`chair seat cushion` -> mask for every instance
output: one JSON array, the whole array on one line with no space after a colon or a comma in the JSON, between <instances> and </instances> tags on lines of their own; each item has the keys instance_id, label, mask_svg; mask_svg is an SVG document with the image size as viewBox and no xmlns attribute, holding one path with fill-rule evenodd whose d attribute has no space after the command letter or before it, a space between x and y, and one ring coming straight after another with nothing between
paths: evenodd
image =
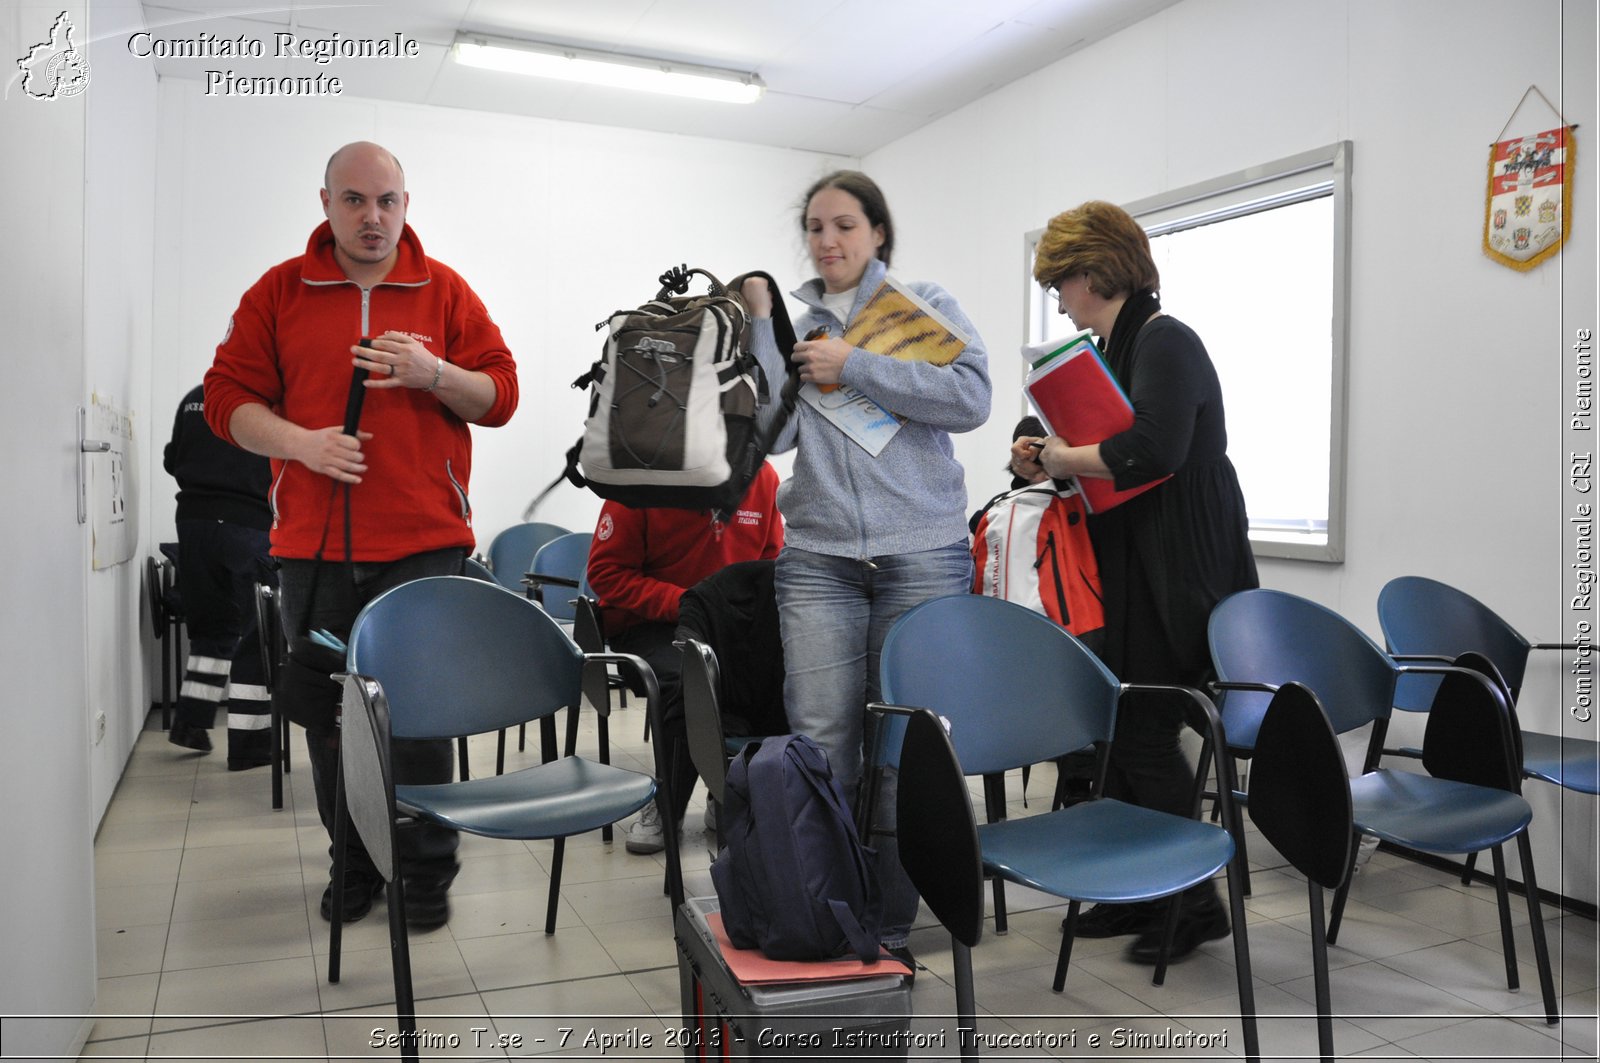
<instances>
[{"instance_id":1,"label":"chair seat cushion","mask_svg":"<svg viewBox=\"0 0 1600 1063\"><path fill-rule=\"evenodd\" d=\"M635 812L654 797L656 786L651 776L573 756L507 774L440 785L395 785L395 801L399 811L423 816L468 833L500 838L519 839L564 837L597 829Z\"/></svg>"},{"instance_id":2,"label":"chair seat cushion","mask_svg":"<svg viewBox=\"0 0 1600 1063\"><path fill-rule=\"evenodd\" d=\"M1511 839L1528 825L1533 815L1525 799L1511 792L1402 771L1378 770L1351 780L1353 823L1358 830L1406 847L1436 853L1474 853Z\"/></svg>"},{"instance_id":3,"label":"chair seat cushion","mask_svg":"<svg viewBox=\"0 0 1600 1063\"><path fill-rule=\"evenodd\" d=\"M1572 790L1593 795L1600 794L1600 758L1597 754L1597 743L1587 739L1564 738L1558 735L1523 731L1523 770L1526 775Z\"/></svg>"},{"instance_id":4,"label":"chair seat cushion","mask_svg":"<svg viewBox=\"0 0 1600 1063\"><path fill-rule=\"evenodd\" d=\"M1222 827L1107 799L1080 803L1058 811L978 826L978 832L985 871L1053 895L1081 901L1120 903L1163 898L1204 880L1226 865L1235 850L1232 838Z\"/></svg>"}]
</instances>

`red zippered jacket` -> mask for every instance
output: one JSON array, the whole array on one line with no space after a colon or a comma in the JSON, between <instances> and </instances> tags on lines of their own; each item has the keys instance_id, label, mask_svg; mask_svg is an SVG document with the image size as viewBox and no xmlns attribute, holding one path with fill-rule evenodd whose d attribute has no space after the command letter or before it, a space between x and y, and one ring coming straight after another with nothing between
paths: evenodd
<instances>
[{"instance_id":1,"label":"red zippered jacket","mask_svg":"<svg viewBox=\"0 0 1600 1063\"><path fill-rule=\"evenodd\" d=\"M496 386L496 402L476 423L494 427L507 422L519 403L516 367L500 333L477 296L457 273L427 256L409 224L404 227L394 267L383 281L367 290L347 278L334 258L331 228L325 221L312 233L304 254L273 267L244 294L205 378L205 416L215 434L233 444L229 424L235 410L248 403L263 403L282 418L309 429L342 424L353 371L351 345L390 330L410 334L437 356L463 368L488 374ZM468 425L431 394L417 389L367 390L359 429L374 433L363 449L368 470L351 492L352 555L355 561L385 562L431 550L474 545L468 496L472 447ZM272 459L272 554L299 559L315 557L332 506L324 557L343 560L343 502L332 488L336 482L297 462Z\"/></svg>"},{"instance_id":2,"label":"red zippered jacket","mask_svg":"<svg viewBox=\"0 0 1600 1063\"><path fill-rule=\"evenodd\" d=\"M605 632L610 635L647 621L677 622L683 591L734 562L776 558L784 542L783 524L776 505L777 471L769 464L764 464L728 523L718 522L711 511L666 508L632 509L611 500L604 503L591 543L587 573L602 609Z\"/></svg>"}]
</instances>

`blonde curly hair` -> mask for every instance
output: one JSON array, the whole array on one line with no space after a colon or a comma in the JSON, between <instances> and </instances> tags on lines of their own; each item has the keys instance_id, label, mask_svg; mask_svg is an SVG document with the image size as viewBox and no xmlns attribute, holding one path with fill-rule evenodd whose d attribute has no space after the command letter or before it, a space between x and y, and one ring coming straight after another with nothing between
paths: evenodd
<instances>
[{"instance_id":1,"label":"blonde curly hair","mask_svg":"<svg viewBox=\"0 0 1600 1063\"><path fill-rule=\"evenodd\" d=\"M1033 275L1041 286L1049 287L1079 273L1088 273L1090 290L1106 299L1142 292L1159 290L1159 273L1152 257L1148 236L1134 218L1121 208L1106 201L1090 201L1052 217L1036 249Z\"/></svg>"}]
</instances>

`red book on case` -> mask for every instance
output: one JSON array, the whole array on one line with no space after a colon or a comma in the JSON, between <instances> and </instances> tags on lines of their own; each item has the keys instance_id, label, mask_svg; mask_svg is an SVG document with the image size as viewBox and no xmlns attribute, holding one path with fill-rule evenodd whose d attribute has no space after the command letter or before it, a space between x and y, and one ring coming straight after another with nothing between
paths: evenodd
<instances>
[{"instance_id":1,"label":"red book on case","mask_svg":"<svg viewBox=\"0 0 1600 1063\"><path fill-rule=\"evenodd\" d=\"M1088 332L1068 339L1026 348L1023 353L1032 367L1023 386L1029 400L1048 430L1074 446L1094 445L1131 427L1135 421L1132 405L1104 362ZM1129 489L1117 490L1113 480L1094 477L1074 477L1089 512L1104 512L1166 481L1165 476Z\"/></svg>"}]
</instances>

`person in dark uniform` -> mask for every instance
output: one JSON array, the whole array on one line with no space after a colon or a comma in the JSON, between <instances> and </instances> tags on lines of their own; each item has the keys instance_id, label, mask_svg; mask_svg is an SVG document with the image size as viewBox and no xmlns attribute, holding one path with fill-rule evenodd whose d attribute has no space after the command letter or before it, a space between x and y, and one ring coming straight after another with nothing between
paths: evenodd
<instances>
[{"instance_id":1,"label":"person in dark uniform","mask_svg":"<svg viewBox=\"0 0 1600 1063\"><path fill-rule=\"evenodd\" d=\"M270 699L256 637L255 583L277 583L268 555L271 514L267 497L270 481L269 460L233 446L216 437L204 420L203 388L197 385L184 397L177 410L171 438L164 451L164 469L177 480L178 583L184 606L190 649L175 718L167 739L174 745L207 754L212 748L211 732L219 706L227 706L228 770L243 770L268 764L270 757Z\"/></svg>"}]
</instances>

